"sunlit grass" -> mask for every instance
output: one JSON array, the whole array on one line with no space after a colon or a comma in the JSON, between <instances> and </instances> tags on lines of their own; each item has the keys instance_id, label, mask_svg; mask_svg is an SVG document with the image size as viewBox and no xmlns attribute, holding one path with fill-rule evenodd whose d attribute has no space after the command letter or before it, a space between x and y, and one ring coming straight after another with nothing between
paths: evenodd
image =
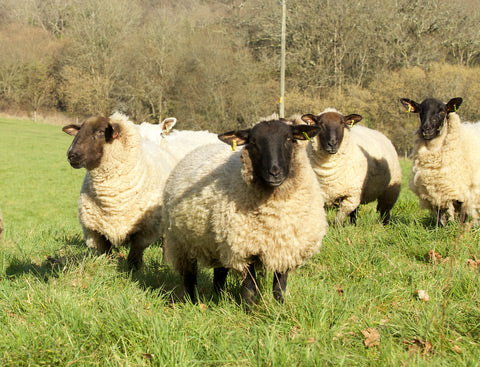
<instances>
[{"instance_id":1,"label":"sunlit grass","mask_svg":"<svg viewBox=\"0 0 480 367\"><path fill-rule=\"evenodd\" d=\"M450 224L445 228L437 228L429 213L420 210L415 196L406 189L411 162L401 161L404 172L404 189L392 214L392 225L385 227L381 225L373 203L360 208L358 226L331 227L318 254L290 276L284 305L277 304L271 295L272 273L260 280L262 296L252 313L247 314L239 304L239 278L232 275L228 278L226 294L219 298L212 297L211 272L203 269L199 280L200 304L182 303L181 279L161 262L161 249L155 244L145 252L145 266L136 275L126 272L125 260L121 256L111 259L91 254L84 246L76 214L76 204L84 171L73 170L67 163L65 154L71 140L58 126L38 125L31 122L1 119L0 124L0 207L3 212L6 231L0 255L0 366L48 365L149 366L209 366L436 365L477 365L480 358L480 316L479 273L467 261L480 256L479 229L465 230L457 224ZM362 331L372 327L380 333L378 346L366 347ZM434 264L428 254L433 249L443 258ZM429 297L428 302L418 299L417 290L425 290Z\"/></svg>"}]
</instances>

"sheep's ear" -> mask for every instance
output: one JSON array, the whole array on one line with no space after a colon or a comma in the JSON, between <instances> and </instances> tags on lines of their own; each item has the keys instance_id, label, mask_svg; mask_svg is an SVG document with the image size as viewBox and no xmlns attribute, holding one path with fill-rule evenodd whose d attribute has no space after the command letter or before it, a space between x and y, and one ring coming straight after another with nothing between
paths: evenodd
<instances>
[{"instance_id":1,"label":"sheep's ear","mask_svg":"<svg viewBox=\"0 0 480 367\"><path fill-rule=\"evenodd\" d=\"M316 116L315 116L312 114L305 114L300 118L308 125L316 125L317 123Z\"/></svg>"},{"instance_id":2,"label":"sheep's ear","mask_svg":"<svg viewBox=\"0 0 480 367\"><path fill-rule=\"evenodd\" d=\"M409 99L401 98L400 101L405 108L406 108L408 112L417 113L421 112L420 111L420 105L414 101Z\"/></svg>"},{"instance_id":3,"label":"sheep's ear","mask_svg":"<svg viewBox=\"0 0 480 367\"><path fill-rule=\"evenodd\" d=\"M64 132L68 134L69 135L73 136L77 135L78 131L80 130L80 126L75 125L71 124L73 125L68 125L63 127L62 130Z\"/></svg>"},{"instance_id":4,"label":"sheep's ear","mask_svg":"<svg viewBox=\"0 0 480 367\"><path fill-rule=\"evenodd\" d=\"M160 123L162 132L168 133L172 130L175 125L177 121L177 119L173 117L170 117L165 119Z\"/></svg>"},{"instance_id":5,"label":"sheep's ear","mask_svg":"<svg viewBox=\"0 0 480 367\"><path fill-rule=\"evenodd\" d=\"M351 114L349 115L344 117L344 124L350 127L352 127L357 123L362 120L362 116L357 114Z\"/></svg>"},{"instance_id":6,"label":"sheep's ear","mask_svg":"<svg viewBox=\"0 0 480 367\"><path fill-rule=\"evenodd\" d=\"M107 143L111 143L112 142L119 137L120 131L120 125L116 123L113 123L109 122L108 126L105 132L105 139Z\"/></svg>"},{"instance_id":7,"label":"sheep's ear","mask_svg":"<svg viewBox=\"0 0 480 367\"><path fill-rule=\"evenodd\" d=\"M296 125L291 127L292 129L292 133L295 140L309 140L317 135L320 131L320 127L316 125Z\"/></svg>"},{"instance_id":8,"label":"sheep's ear","mask_svg":"<svg viewBox=\"0 0 480 367\"><path fill-rule=\"evenodd\" d=\"M448 113L452 112L456 112L460 105L462 104L463 100L462 98L458 97L454 98L453 98L447 103L446 108Z\"/></svg>"},{"instance_id":9,"label":"sheep's ear","mask_svg":"<svg viewBox=\"0 0 480 367\"><path fill-rule=\"evenodd\" d=\"M223 142L232 146L232 148L234 147L243 145L247 143L249 138L250 130L252 129L245 129L247 130L242 130L232 131L221 134L218 135L218 138Z\"/></svg>"}]
</instances>

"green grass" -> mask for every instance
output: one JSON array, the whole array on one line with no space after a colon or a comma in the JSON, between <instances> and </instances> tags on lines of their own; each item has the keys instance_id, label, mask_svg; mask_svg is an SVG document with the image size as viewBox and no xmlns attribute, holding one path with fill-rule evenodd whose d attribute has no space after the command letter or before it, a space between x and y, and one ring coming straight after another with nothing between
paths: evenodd
<instances>
[{"instance_id":1,"label":"green grass","mask_svg":"<svg viewBox=\"0 0 480 367\"><path fill-rule=\"evenodd\" d=\"M331 227L317 256L290 276L284 305L276 304L271 295L271 274L261 280L262 298L251 314L245 313L239 303L240 279L230 274L227 284L228 293L220 299L211 298L211 271L202 270L199 289L202 300L199 306L181 302L181 280L167 267L162 265L159 245L152 245L145 253L145 265L136 275L126 272L125 260L120 256L114 260L93 255L82 244L81 230L76 217L76 203L84 171L71 169L64 156L71 140L58 126L38 125L28 121L0 119L0 207L3 212L6 230L0 253L0 366L297 366L384 366L429 365L476 366L480 358L480 310L479 273L468 266L466 261L474 255L480 258L479 229L464 230L458 223L436 229L434 217L418 208L416 197L406 189L411 163L403 160L404 186L399 201L393 211L391 225L385 228L379 223L374 204L361 207L358 226ZM365 347L363 332L366 328L375 328L381 337L379 346ZM437 264L431 262L427 255L432 248L448 260ZM420 289L426 291L431 299L427 302L418 299L416 291Z\"/></svg>"}]
</instances>

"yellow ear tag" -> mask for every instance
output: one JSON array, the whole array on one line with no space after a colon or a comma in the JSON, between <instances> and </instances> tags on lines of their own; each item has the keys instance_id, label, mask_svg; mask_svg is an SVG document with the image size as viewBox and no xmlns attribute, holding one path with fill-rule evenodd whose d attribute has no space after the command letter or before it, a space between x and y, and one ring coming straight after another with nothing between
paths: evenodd
<instances>
[{"instance_id":1,"label":"yellow ear tag","mask_svg":"<svg viewBox=\"0 0 480 367\"><path fill-rule=\"evenodd\" d=\"M303 133L304 137L305 135L306 140L310 141L311 139L305 131Z\"/></svg>"},{"instance_id":2,"label":"yellow ear tag","mask_svg":"<svg viewBox=\"0 0 480 367\"><path fill-rule=\"evenodd\" d=\"M237 143L235 139L234 138L232 145L232 149L231 147L232 151L235 151L237 146Z\"/></svg>"},{"instance_id":3,"label":"yellow ear tag","mask_svg":"<svg viewBox=\"0 0 480 367\"><path fill-rule=\"evenodd\" d=\"M407 110L408 113L412 112L412 108L410 104L408 107L408 112Z\"/></svg>"},{"instance_id":4,"label":"yellow ear tag","mask_svg":"<svg viewBox=\"0 0 480 367\"><path fill-rule=\"evenodd\" d=\"M454 112L457 112L457 108L455 104L454 105Z\"/></svg>"},{"instance_id":5,"label":"yellow ear tag","mask_svg":"<svg viewBox=\"0 0 480 367\"><path fill-rule=\"evenodd\" d=\"M354 125L355 121L352 119L351 122L350 127L351 129Z\"/></svg>"}]
</instances>

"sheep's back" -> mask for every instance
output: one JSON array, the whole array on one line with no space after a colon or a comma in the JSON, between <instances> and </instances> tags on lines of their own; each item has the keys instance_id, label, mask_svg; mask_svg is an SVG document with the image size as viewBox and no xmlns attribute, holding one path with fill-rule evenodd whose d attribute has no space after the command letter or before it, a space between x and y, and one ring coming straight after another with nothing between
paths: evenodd
<instances>
[{"instance_id":1,"label":"sheep's back","mask_svg":"<svg viewBox=\"0 0 480 367\"><path fill-rule=\"evenodd\" d=\"M166 233L167 257L178 270L183 258L188 257L196 258L206 266L224 266L242 272L255 256L270 270L284 271L296 268L318 249L327 227L320 188L310 167L305 179L309 184L298 188L288 200L268 199L248 186L242 178L240 152L233 154L228 147L208 146L199 149L191 153L177 165L167 182L164 195L164 222Z\"/></svg>"}]
</instances>

